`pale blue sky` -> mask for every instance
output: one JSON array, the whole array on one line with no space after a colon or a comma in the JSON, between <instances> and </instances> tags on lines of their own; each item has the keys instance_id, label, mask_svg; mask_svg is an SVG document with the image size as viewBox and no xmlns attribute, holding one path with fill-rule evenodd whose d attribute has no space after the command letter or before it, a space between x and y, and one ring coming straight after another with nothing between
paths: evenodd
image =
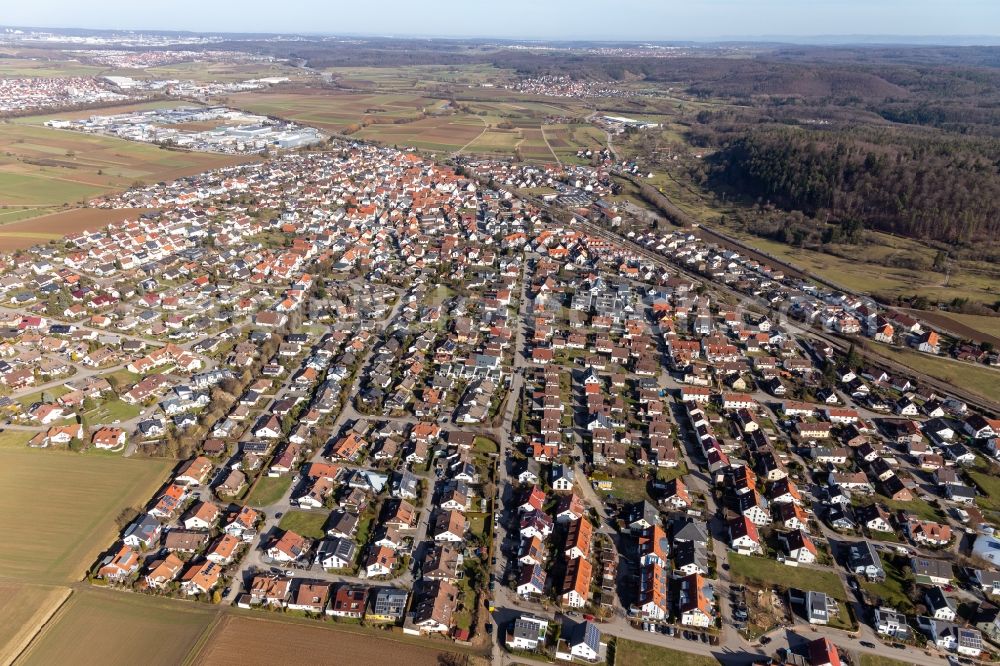
<instances>
[{"instance_id":1,"label":"pale blue sky","mask_svg":"<svg viewBox=\"0 0 1000 666\"><path fill-rule=\"evenodd\" d=\"M1000 0L342 0L1 0L0 24L88 28L114 28L246 32L305 32L339 34L449 36L477 36L534 39L676 40L788 35L1000 35Z\"/></svg>"}]
</instances>

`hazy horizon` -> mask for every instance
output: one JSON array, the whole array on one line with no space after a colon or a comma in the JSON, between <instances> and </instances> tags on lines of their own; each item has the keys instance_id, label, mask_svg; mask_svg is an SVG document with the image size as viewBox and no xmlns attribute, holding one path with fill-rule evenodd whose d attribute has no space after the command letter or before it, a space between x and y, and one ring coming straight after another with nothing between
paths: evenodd
<instances>
[{"instance_id":1,"label":"hazy horizon","mask_svg":"<svg viewBox=\"0 0 1000 666\"><path fill-rule=\"evenodd\" d=\"M337 3L316 7L309 0L287 0L279 6L259 0L199 2L185 0L159 5L107 0L92 4L66 0L41 0L5 8L0 18L2 25L53 29L130 30L356 36L414 38L460 38L557 41L764 42L840 43L993 44L1000 42L1000 3L977 0L954 0L946 4L937 0L819 0L809 4L794 0L705 0L698 2L619 0L613 5L595 0L510 0L503 5L447 0L427 0L422 3L392 0L360 6Z\"/></svg>"}]
</instances>

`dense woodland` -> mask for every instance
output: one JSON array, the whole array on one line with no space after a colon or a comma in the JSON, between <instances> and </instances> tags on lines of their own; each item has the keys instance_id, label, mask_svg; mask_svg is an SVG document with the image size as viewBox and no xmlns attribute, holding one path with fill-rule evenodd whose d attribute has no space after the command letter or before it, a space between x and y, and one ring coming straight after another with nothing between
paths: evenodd
<instances>
[{"instance_id":1,"label":"dense woodland","mask_svg":"<svg viewBox=\"0 0 1000 666\"><path fill-rule=\"evenodd\" d=\"M1000 142L992 139L932 135L868 128L833 132L776 126L750 129L729 140L713 159L713 166L708 174L709 184L731 188L747 196L848 226L855 222L865 227L903 235L955 243L969 243L1000 238Z\"/></svg>"}]
</instances>

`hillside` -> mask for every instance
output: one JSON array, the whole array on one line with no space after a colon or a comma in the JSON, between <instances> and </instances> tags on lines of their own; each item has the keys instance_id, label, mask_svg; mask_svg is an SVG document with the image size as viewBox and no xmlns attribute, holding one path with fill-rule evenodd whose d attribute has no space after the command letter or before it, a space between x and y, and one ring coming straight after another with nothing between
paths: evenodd
<instances>
[{"instance_id":1,"label":"hillside","mask_svg":"<svg viewBox=\"0 0 1000 666\"><path fill-rule=\"evenodd\" d=\"M750 199L762 199L788 211L798 210L811 217L913 237L955 243L996 242L1000 236L1000 142L993 139L896 131L892 129L868 128L829 132L777 126L748 129L732 137L714 157L707 181L717 187L733 188Z\"/></svg>"}]
</instances>

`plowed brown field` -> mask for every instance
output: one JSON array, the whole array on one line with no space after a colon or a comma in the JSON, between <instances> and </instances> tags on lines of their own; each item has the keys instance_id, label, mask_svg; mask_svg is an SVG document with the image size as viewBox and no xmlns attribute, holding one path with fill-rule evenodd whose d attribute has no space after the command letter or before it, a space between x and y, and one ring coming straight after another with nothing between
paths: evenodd
<instances>
[{"instance_id":1,"label":"plowed brown field","mask_svg":"<svg viewBox=\"0 0 1000 666\"><path fill-rule=\"evenodd\" d=\"M127 219L134 220L144 213L154 209L109 209L81 208L59 212L0 225L0 252L26 248L37 244L60 239L66 235L88 230L98 230L112 223L117 223Z\"/></svg>"}]
</instances>

